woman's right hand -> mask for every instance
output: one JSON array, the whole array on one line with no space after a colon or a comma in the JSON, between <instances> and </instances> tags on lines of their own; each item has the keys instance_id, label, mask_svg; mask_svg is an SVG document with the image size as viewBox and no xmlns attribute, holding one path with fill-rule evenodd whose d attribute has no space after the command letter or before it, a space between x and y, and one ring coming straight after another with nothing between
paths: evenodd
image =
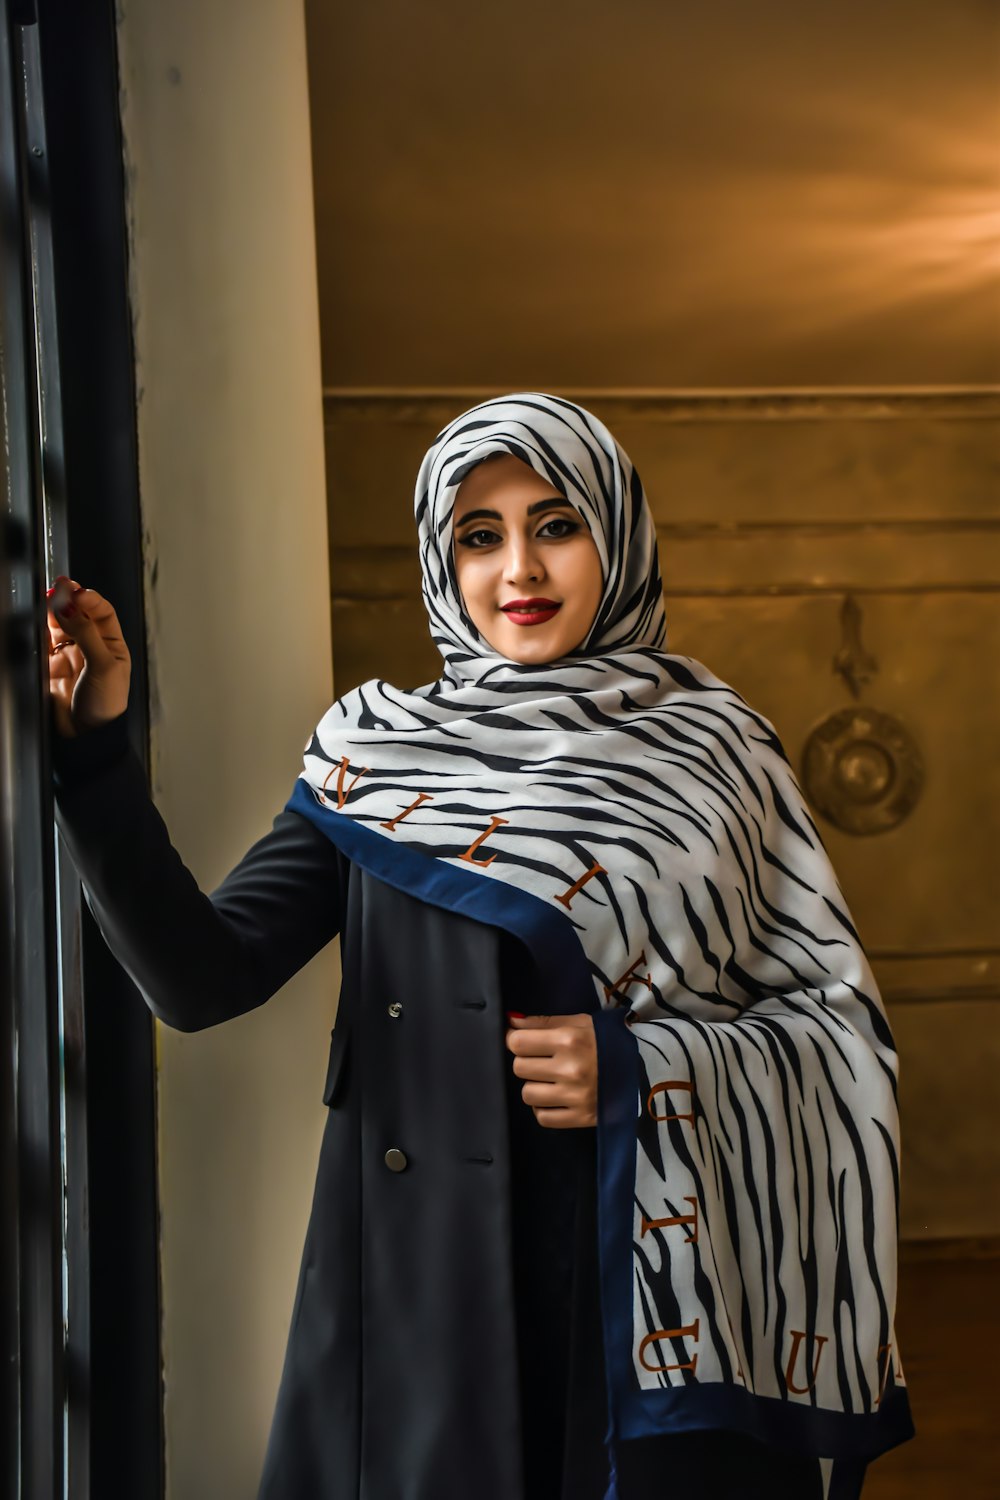
<instances>
[{"instance_id":1,"label":"woman's right hand","mask_svg":"<svg viewBox=\"0 0 1000 1500\"><path fill-rule=\"evenodd\" d=\"M56 731L65 738L74 737L122 715L127 706L132 662L114 608L102 595L66 579L73 592L71 605L57 616L50 607L47 612L50 694Z\"/></svg>"}]
</instances>

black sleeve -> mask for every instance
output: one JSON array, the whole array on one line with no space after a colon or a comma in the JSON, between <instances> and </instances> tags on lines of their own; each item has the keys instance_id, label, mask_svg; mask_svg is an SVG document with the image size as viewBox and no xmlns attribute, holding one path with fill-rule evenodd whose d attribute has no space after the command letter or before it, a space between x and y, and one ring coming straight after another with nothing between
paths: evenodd
<instances>
[{"instance_id":1,"label":"black sleeve","mask_svg":"<svg viewBox=\"0 0 1000 1500\"><path fill-rule=\"evenodd\" d=\"M260 1006L337 934L348 861L310 822L284 809L273 819L272 830L256 842L212 894L205 895L171 843L167 828L150 796L142 764L128 740L124 715L72 740L52 732L53 776L57 828L83 884L86 900L111 951L139 989L153 1014L175 1029L195 1032Z\"/></svg>"}]
</instances>

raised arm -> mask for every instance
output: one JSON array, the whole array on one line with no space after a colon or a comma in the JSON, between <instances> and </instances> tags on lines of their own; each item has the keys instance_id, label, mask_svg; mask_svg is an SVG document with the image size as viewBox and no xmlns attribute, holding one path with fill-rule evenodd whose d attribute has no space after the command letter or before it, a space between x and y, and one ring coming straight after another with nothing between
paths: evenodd
<instances>
[{"instance_id":1,"label":"raised arm","mask_svg":"<svg viewBox=\"0 0 1000 1500\"><path fill-rule=\"evenodd\" d=\"M86 698L77 656L75 680L60 697L54 687L51 698L53 770L57 828L82 881L87 902L111 951L139 989L153 1014L175 1029L193 1031L214 1025L263 1004L337 933L347 862L331 843L298 814L283 810L274 818L271 831L258 840L212 893L204 893L172 844L164 822L149 794L143 768L127 738L123 696L110 697L108 683L120 658L103 683L105 702ZM82 631L73 617L62 624L49 614L53 651L73 633L73 643L62 653L84 651ZM111 607L91 590L80 591L95 617L104 606L103 640L114 642L118 624ZM87 664L99 659L100 645L88 643ZM85 702L94 709L89 723L79 712Z\"/></svg>"},{"instance_id":2,"label":"raised arm","mask_svg":"<svg viewBox=\"0 0 1000 1500\"><path fill-rule=\"evenodd\" d=\"M127 740L124 716L75 740L53 742L57 828L83 883L87 902L110 949L141 992L152 1013L175 1029L194 1032L262 1005L337 933L344 860L333 845L298 814L282 811L274 818L271 831L256 842L215 890L205 895L173 846L166 827L147 790L143 768Z\"/></svg>"}]
</instances>

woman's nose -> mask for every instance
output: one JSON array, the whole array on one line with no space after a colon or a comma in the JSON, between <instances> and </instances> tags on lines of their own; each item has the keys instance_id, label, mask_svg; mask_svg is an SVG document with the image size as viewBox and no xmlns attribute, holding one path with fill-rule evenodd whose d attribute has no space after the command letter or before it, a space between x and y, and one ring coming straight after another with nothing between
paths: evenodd
<instances>
[{"instance_id":1,"label":"woman's nose","mask_svg":"<svg viewBox=\"0 0 1000 1500\"><path fill-rule=\"evenodd\" d=\"M506 560L506 578L509 583L516 584L523 580L537 580L544 574L544 568L537 553L525 539L513 539L510 543Z\"/></svg>"}]
</instances>

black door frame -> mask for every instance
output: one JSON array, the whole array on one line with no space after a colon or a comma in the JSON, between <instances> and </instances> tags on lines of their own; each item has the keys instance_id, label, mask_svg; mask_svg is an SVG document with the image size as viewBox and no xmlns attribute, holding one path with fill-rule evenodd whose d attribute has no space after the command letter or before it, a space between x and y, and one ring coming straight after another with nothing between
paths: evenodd
<instances>
[{"instance_id":1,"label":"black door frame","mask_svg":"<svg viewBox=\"0 0 1000 1500\"><path fill-rule=\"evenodd\" d=\"M127 725L132 745L148 768L147 680L133 347L128 292L126 215L114 0L0 0L0 134L3 372L10 465L0 573L0 642L7 684L0 694L0 728L11 751L0 777L0 848L13 856L14 883L0 948L4 1058L0 1094L5 1150L0 1162L0 1206L14 1218L0 1227L5 1371L3 1392L4 1497L41 1500L125 1494L132 1500L159 1500L164 1491L153 1022L141 998L107 950L54 833L42 627L45 583L62 571L113 598L134 663Z\"/></svg>"}]
</instances>

